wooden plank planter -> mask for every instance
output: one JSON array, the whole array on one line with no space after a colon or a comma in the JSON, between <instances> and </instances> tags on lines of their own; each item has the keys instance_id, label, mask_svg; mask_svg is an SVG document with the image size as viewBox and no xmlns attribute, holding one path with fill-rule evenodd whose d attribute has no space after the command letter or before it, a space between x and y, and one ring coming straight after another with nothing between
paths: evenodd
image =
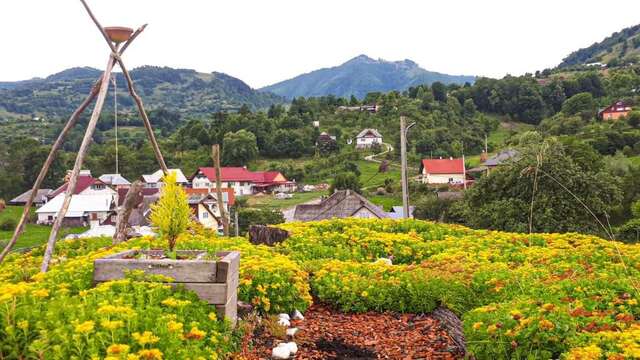
<instances>
[{"instance_id":1,"label":"wooden plank planter","mask_svg":"<svg viewBox=\"0 0 640 360\"><path fill-rule=\"evenodd\" d=\"M159 257L164 254L164 250L130 250L110 255L94 261L94 282L97 283L126 278L127 271L140 270L146 274L155 275L162 275L173 279L166 284L174 286L183 286L187 289L193 291L203 300L216 307L216 312L220 318L227 318L235 325L237 318L237 292L239 277L239 267L240 253L236 251L226 252L219 252L215 254L218 259L214 260L205 259L206 251L185 250L176 252L178 257L183 256L191 258L183 260L143 258L136 258L140 253L152 257Z\"/></svg>"}]
</instances>

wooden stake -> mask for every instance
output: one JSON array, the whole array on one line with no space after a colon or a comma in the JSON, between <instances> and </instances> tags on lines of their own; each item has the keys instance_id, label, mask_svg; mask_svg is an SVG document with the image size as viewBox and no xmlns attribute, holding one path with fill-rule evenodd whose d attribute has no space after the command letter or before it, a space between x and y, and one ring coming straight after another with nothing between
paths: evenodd
<instances>
[{"instance_id":1,"label":"wooden stake","mask_svg":"<svg viewBox=\"0 0 640 360\"><path fill-rule=\"evenodd\" d=\"M98 79L87 98L84 101L72 114L54 143L44 164L32 188L30 197L24 207L22 216L9 243L5 247L0 256L0 264L11 250L24 230L24 227L28 218L30 209L44 179L54 159L57 152L61 147L67 135L77 122L80 116L95 98L99 91L101 79ZM130 38L122 47L118 52L121 56L132 42L147 26L145 24L134 32Z\"/></svg>"},{"instance_id":2,"label":"wooden stake","mask_svg":"<svg viewBox=\"0 0 640 360\"><path fill-rule=\"evenodd\" d=\"M142 193L143 183L140 181L135 181L131 186L128 191L122 204L122 207L118 211L116 223L116 227L112 242L114 246L127 240L127 230L129 227L128 221L130 216L134 209L138 207L143 201L143 191Z\"/></svg>"},{"instance_id":3,"label":"wooden stake","mask_svg":"<svg viewBox=\"0 0 640 360\"><path fill-rule=\"evenodd\" d=\"M71 198L75 191L78 177L80 171L98 121L105 99L109 85L109 81L115 62L115 56L111 54L107 66L103 74L95 106L89 122L76 158L74 166L67 187L64 200L62 205L53 224L44 255L41 268L41 272L47 272L52 257L56 242L59 229L61 226L71 201Z\"/></svg>"},{"instance_id":4,"label":"wooden stake","mask_svg":"<svg viewBox=\"0 0 640 360\"><path fill-rule=\"evenodd\" d=\"M141 98L136 92L134 88L132 79L124 64L119 58L118 60L119 65L127 82L128 88L131 95L136 103L137 106L148 136L150 142L152 146L156 159L164 174L167 175L169 172L163 157L154 133L149 119L146 112Z\"/></svg>"},{"instance_id":5,"label":"wooden stake","mask_svg":"<svg viewBox=\"0 0 640 360\"><path fill-rule=\"evenodd\" d=\"M168 175L168 169L162 155L149 119L144 108L142 100L135 90L129 73L119 55L116 59L120 67L127 82L128 88L130 93L137 105L138 109L157 160L164 174ZM108 35L87 4L85 0L80 0L92 20L101 33L103 37L114 54L117 53L115 45L112 42ZM145 24L142 28L143 30L146 26Z\"/></svg>"},{"instance_id":6,"label":"wooden stake","mask_svg":"<svg viewBox=\"0 0 640 360\"><path fill-rule=\"evenodd\" d=\"M54 159L57 152L61 147L67 135L76 124L80 116L95 98L98 92L100 81L98 81L93 87L90 93L80 106L73 112L56 140L52 146L39 174L31 190L31 193L24 207L22 215L11 239L0 255L0 263L3 261L17 241L23 230L29 216L30 209L44 179Z\"/></svg>"},{"instance_id":7,"label":"wooden stake","mask_svg":"<svg viewBox=\"0 0 640 360\"><path fill-rule=\"evenodd\" d=\"M217 202L223 227L223 232L225 236L229 236L229 222L228 217L224 208L221 186L221 182L220 153L220 149L218 144L214 144L212 147L212 155L216 176L216 186Z\"/></svg>"}]
</instances>

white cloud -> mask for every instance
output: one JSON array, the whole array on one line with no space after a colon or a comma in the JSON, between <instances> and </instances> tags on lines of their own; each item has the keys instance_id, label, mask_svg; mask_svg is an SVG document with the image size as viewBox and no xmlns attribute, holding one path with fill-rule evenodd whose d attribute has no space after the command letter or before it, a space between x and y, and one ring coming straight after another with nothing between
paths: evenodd
<instances>
[{"instance_id":1,"label":"white cloud","mask_svg":"<svg viewBox=\"0 0 640 360\"><path fill-rule=\"evenodd\" d=\"M146 64L190 68L205 72L220 71L239 78L254 87L260 87L322 67L337 65L361 53L390 60L412 59L426 69L454 74L482 75L500 77L508 73L520 74L554 66L572 51L600 40L611 33L638 22L640 2L613 0L604 4L600 1L461 1L416 1L280 0L270 1L248 0L221 1L185 0L86 0L104 25L122 25L136 27L146 22L150 25L125 55L125 61L131 68ZM80 0L21 0L3 1L0 7L0 32L3 36L0 80L8 81L48 75L73 66L103 67L108 55L107 47L81 6Z\"/></svg>"}]
</instances>

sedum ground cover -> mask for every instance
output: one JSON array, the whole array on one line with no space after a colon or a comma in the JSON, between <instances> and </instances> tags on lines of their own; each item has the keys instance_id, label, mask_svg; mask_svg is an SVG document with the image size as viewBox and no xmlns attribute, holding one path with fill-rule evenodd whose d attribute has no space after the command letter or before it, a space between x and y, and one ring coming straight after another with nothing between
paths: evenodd
<instances>
[{"instance_id":1,"label":"sedum ground cover","mask_svg":"<svg viewBox=\"0 0 640 360\"><path fill-rule=\"evenodd\" d=\"M219 238L203 232L183 234L178 241L178 249L241 250L240 299L252 303L260 312L273 313L307 309L313 298L349 312L377 311L427 312L442 304L456 312L463 320L469 352L479 359L623 359L640 358L640 312L638 288L640 280L640 245L624 245L581 234L519 234L472 230L464 227L419 221L367 220L348 219L309 223L296 223L280 225L292 233L291 237L274 248L253 245L243 238ZM47 274L37 273L43 249L38 248L25 255L13 254L0 268L0 358L105 358L116 359L223 358L237 350L239 333L234 332L192 293L168 289L159 279L148 279L136 273L127 279L92 287L93 259L128 248L158 248L162 244L151 239L137 239L112 248L108 239L62 241L57 249L56 262ZM393 265L388 265L381 257L393 258Z\"/></svg>"}]
</instances>

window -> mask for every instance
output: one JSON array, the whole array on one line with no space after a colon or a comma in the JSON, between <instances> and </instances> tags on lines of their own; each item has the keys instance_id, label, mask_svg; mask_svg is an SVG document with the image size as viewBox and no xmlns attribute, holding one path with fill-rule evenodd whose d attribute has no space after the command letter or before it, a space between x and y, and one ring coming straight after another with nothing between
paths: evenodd
<instances>
[{"instance_id":1,"label":"window","mask_svg":"<svg viewBox=\"0 0 640 360\"><path fill-rule=\"evenodd\" d=\"M96 184L92 185L92 187L94 190L101 190L105 189L105 185L103 184Z\"/></svg>"},{"instance_id":2,"label":"window","mask_svg":"<svg viewBox=\"0 0 640 360\"><path fill-rule=\"evenodd\" d=\"M202 213L202 217L203 219L207 219L208 217L208 211L207 213L206 211Z\"/></svg>"},{"instance_id":3,"label":"window","mask_svg":"<svg viewBox=\"0 0 640 360\"><path fill-rule=\"evenodd\" d=\"M228 186L231 187L235 186L235 182L228 182Z\"/></svg>"},{"instance_id":4,"label":"window","mask_svg":"<svg viewBox=\"0 0 640 360\"><path fill-rule=\"evenodd\" d=\"M52 221L53 220L53 216L51 215L49 215L48 218L49 221Z\"/></svg>"}]
</instances>

